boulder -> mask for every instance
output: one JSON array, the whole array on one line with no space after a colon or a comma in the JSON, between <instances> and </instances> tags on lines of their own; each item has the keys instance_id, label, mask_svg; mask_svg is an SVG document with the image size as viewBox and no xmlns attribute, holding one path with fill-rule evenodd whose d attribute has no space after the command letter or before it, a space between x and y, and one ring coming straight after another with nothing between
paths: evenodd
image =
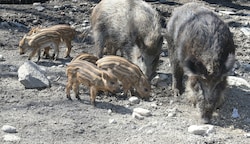
<instances>
[{"instance_id":1,"label":"boulder","mask_svg":"<svg viewBox=\"0 0 250 144\"><path fill-rule=\"evenodd\" d=\"M26 62L22 65L19 67L18 72L18 80L26 87L24 88L31 89L41 89L45 88L50 87L50 82L46 76L44 71L36 64L33 62L29 61L27 62Z\"/></svg>"}]
</instances>

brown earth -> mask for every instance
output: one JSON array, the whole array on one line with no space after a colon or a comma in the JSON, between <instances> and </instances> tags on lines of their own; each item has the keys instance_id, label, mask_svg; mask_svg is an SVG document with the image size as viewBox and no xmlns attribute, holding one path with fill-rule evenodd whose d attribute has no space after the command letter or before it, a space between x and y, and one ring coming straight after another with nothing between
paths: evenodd
<instances>
[{"instance_id":1,"label":"brown earth","mask_svg":"<svg viewBox=\"0 0 250 144\"><path fill-rule=\"evenodd\" d=\"M215 132L205 136L195 135L188 132L188 127L198 123L198 111L185 101L185 97L173 97L170 86L171 82L171 77L168 56L162 56L158 71L168 77L156 86L152 85L153 90L151 99L149 102L141 100L139 104L130 106L127 98L122 98L117 95L112 97L101 95L97 97L97 107L90 106L89 95L89 91L83 87L80 89L82 101L78 101L72 95L73 101L69 101L66 97L65 92L65 86L67 79L65 73L65 65L71 60L62 58L55 62L43 58L38 64L46 69L47 75L51 80L51 88L47 88L42 90L30 89L25 89L23 85L18 81L17 70L27 60L28 54L20 56L18 50L18 42L31 27L40 25L45 26L64 23L74 25L78 31L82 31L90 25L89 20L89 16L93 7L97 4L97 1L91 0L76 0L72 1L68 0L52 0L40 5L45 9L39 12L35 5L24 5L20 4L16 5L4 4L0 4L0 53L4 58L0 63L0 126L7 125L11 125L17 128L17 133L13 134L19 136L21 140L14 142L8 142L4 141L3 136L7 134L0 131L0 143L42 144L61 143L73 144L88 143L127 143L150 144L170 143L225 144L240 143L245 144L250 143L250 139L244 135L250 132L250 88L230 85L227 90L225 103L215 114L212 123L215 127ZM249 66L250 62L250 41L249 36L245 35L240 29L250 26L250 2L246 0L231 1L227 0L218 1L214 0L199 1L212 8L230 27L230 29L234 35L234 40L237 48L236 53L237 62L231 75L242 78L250 82ZM163 15L162 27L165 28L165 24L168 20L173 8L190 1L188 0L176 0L163 3L154 2L150 3ZM73 49L71 55L73 57L82 52L95 53L93 47L93 42L90 34L88 37L75 39L73 43ZM142 120L134 119L131 115L134 107L139 107L151 110L152 116L146 117ZM235 119L231 117L233 108L237 108L241 117ZM163 47L164 51L167 49L165 41ZM61 51L65 49L65 45L61 45ZM168 116L170 113L176 114L173 116ZM224 14L229 11L233 14ZM110 124L111 120L117 121ZM63 53L61 52L60 57L63 57ZM36 57L31 60L35 61Z\"/></svg>"}]
</instances>

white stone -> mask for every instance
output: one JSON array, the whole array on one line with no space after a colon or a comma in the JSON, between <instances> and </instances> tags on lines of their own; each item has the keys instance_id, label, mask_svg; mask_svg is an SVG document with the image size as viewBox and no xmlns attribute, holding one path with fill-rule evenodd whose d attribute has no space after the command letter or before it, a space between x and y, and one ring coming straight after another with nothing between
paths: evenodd
<instances>
[{"instance_id":1,"label":"white stone","mask_svg":"<svg viewBox=\"0 0 250 144\"><path fill-rule=\"evenodd\" d=\"M17 132L15 127L8 125L3 125L2 130L3 132L10 133L16 133Z\"/></svg>"},{"instance_id":2,"label":"white stone","mask_svg":"<svg viewBox=\"0 0 250 144\"><path fill-rule=\"evenodd\" d=\"M233 76L228 76L227 79L229 85L242 86L248 86L246 87L250 88L250 85L245 79Z\"/></svg>"},{"instance_id":3,"label":"white stone","mask_svg":"<svg viewBox=\"0 0 250 144\"><path fill-rule=\"evenodd\" d=\"M14 142L20 141L20 137L17 136L13 134L7 134L3 136L3 140L5 141Z\"/></svg>"},{"instance_id":4,"label":"white stone","mask_svg":"<svg viewBox=\"0 0 250 144\"><path fill-rule=\"evenodd\" d=\"M33 3L33 6L40 6L42 4L40 2L37 2Z\"/></svg>"},{"instance_id":5,"label":"white stone","mask_svg":"<svg viewBox=\"0 0 250 144\"><path fill-rule=\"evenodd\" d=\"M235 12L229 11L219 11L219 13L224 14L231 15L235 14Z\"/></svg>"},{"instance_id":6,"label":"white stone","mask_svg":"<svg viewBox=\"0 0 250 144\"><path fill-rule=\"evenodd\" d=\"M63 68L65 66L62 64L57 66L59 67L57 68Z\"/></svg>"},{"instance_id":7,"label":"white stone","mask_svg":"<svg viewBox=\"0 0 250 144\"><path fill-rule=\"evenodd\" d=\"M133 111L134 112L139 114L143 116L151 116L152 115L150 111L146 109L140 108L134 108Z\"/></svg>"},{"instance_id":8,"label":"white stone","mask_svg":"<svg viewBox=\"0 0 250 144\"><path fill-rule=\"evenodd\" d=\"M157 108L157 104L155 103L153 103L149 105L152 106L150 107Z\"/></svg>"},{"instance_id":9,"label":"white stone","mask_svg":"<svg viewBox=\"0 0 250 144\"><path fill-rule=\"evenodd\" d=\"M176 116L176 113L168 113L168 117L172 117Z\"/></svg>"},{"instance_id":10,"label":"white stone","mask_svg":"<svg viewBox=\"0 0 250 144\"><path fill-rule=\"evenodd\" d=\"M108 109L108 114L111 115L112 111L111 109Z\"/></svg>"},{"instance_id":11,"label":"white stone","mask_svg":"<svg viewBox=\"0 0 250 144\"><path fill-rule=\"evenodd\" d=\"M232 118L239 118L240 116L238 112L238 109L234 108L233 107Z\"/></svg>"},{"instance_id":12,"label":"white stone","mask_svg":"<svg viewBox=\"0 0 250 144\"><path fill-rule=\"evenodd\" d=\"M250 28L246 27L243 27L240 29L244 34L245 35L249 37L250 37Z\"/></svg>"},{"instance_id":13,"label":"white stone","mask_svg":"<svg viewBox=\"0 0 250 144\"><path fill-rule=\"evenodd\" d=\"M244 134L246 138L250 138L250 133L245 133L247 134Z\"/></svg>"},{"instance_id":14,"label":"white stone","mask_svg":"<svg viewBox=\"0 0 250 144\"><path fill-rule=\"evenodd\" d=\"M45 7L41 6L36 6L35 9L40 12L44 11Z\"/></svg>"},{"instance_id":15,"label":"white stone","mask_svg":"<svg viewBox=\"0 0 250 144\"><path fill-rule=\"evenodd\" d=\"M22 65L19 67L18 72L18 79L25 87L26 88L39 88L37 89L43 88L50 87L50 83L48 79L45 75L45 73L38 65L31 61L27 61L29 62L26 62Z\"/></svg>"},{"instance_id":16,"label":"white stone","mask_svg":"<svg viewBox=\"0 0 250 144\"><path fill-rule=\"evenodd\" d=\"M212 125L192 125L188 127L188 132L196 135L204 135L214 132L214 126Z\"/></svg>"},{"instance_id":17,"label":"white stone","mask_svg":"<svg viewBox=\"0 0 250 144\"><path fill-rule=\"evenodd\" d=\"M139 104L140 101L138 97L135 97L133 96L129 98L129 102L132 104Z\"/></svg>"},{"instance_id":18,"label":"white stone","mask_svg":"<svg viewBox=\"0 0 250 144\"><path fill-rule=\"evenodd\" d=\"M109 119L109 123L112 124L116 124L118 122L114 119Z\"/></svg>"},{"instance_id":19,"label":"white stone","mask_svg":"<svg viewBox=\"0 0 250 144\"><path fill-rule=\"evenodd\" d=\"M132 115L132 117L140 120L143 120L145 118L143 116L137 113L133 112Z\"/></svg>"},{"instance_id":20,"label":"white stone","mask_svg":"<svg viewBox=\"0 0 250 144\"><path fill-rule=\"evenodd\" d=\"M5 60L3 56L4 55L0 55L0 61L4 61Z\"/></svg>"}]
</instances>

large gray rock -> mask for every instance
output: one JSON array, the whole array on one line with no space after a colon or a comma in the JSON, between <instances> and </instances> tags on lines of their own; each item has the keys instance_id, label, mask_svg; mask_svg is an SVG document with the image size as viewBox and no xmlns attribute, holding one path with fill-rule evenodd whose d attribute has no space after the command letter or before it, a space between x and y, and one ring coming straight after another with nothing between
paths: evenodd
<instances>
[{"instance_id":1,"label":"large gray rock","mask_svg":"<svg viewBox=\"0 0 250 144\"><path fill-rule=\"evenodd\" d=\"M18 70L18 80L26 87L24 88L34 89L32 88L39 89L50 87L50 83L47 77L46 76L44 71L36 64L34 62L28 61L29 62L25 62L23 65L22 64Z\"/></svg>"}]
</instances>

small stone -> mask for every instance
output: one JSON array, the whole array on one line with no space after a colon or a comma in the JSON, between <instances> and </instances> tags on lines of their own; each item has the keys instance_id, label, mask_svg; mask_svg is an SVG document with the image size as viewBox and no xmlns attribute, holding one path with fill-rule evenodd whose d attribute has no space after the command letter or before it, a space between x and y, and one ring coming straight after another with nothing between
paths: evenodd
<instances>
[{"instance_id":1,"label":"small stone","mask_svg":"<svg viewBox=\"0 0 250 144\"><path fill-rule=\"evenodd\" d=\"M204 135L214 132L214 126L212 125L190 125L192 126L188 127L188 132L196 135Z\"/></svg>"},{"instance_id":2,"label":"small stone","mask_svg":"<svg viewBox=\"0 0 250 144\"><path fill-rule=\"evenodd\" d=\"M111 115L112 111L111 109L108 109L108 114Z\"/></svg>"},{"instance_id":3,"label":"small stone","mask_svg":"<svg viewBox=\"0 0 250 144\"><path fill-rule=\"evenodd\" d=\"M250 88L250 85L245 79L233 76L228 76L227 79L229 85L241 86L245 86L249 88Z\"/></svg>"},{"instance_id":4,"label":"small stone","mask_svg":"<svg viewBox=\"0 0 250 144\"><path fill-rule=\"evenodd\" d=\"M36 9L36 10L40 12L44 11L45 7L41 6L38 6L34 8Z\"/></svg>"},{"instance_id":5,"label":"small stone","mask_svg":"<svg viewBox=\"0 0 250 144\"><path fill-rule=\"evenodd\" d=\"M143 116L137 113L133 112L132 115L132 117L140 120L143 120L145 118Z\"/></svg>"},{"instance_id":6,"label":"small stone","mask_svg":"<svg viewBox=\"0 0 250 144\"><path fill-rule=\"evenodd\" d=\"M234 108L233 107L232 118L239 118L240 116L238 112L238 109Z\"/></svg>"},{"instance_id":7,"label":"small stone","mask_svg":"<svg viewBox=\"0 0 250 144\"><path fill-rule=\"evenodd\" d=\"M6 141L15 142L20 141L20 137L17 136L13 134L8 134L3 136L3 140Z\"/></svg>"},{"instance_id":8,"label":"small stone","mask_svg":"<svg viewBox=\"0 0 250 144\"><path fill-rule=\"evenodd\" d=\"M243 27L240 29L246 36L250 37L250 28L246 27Z\"/></svg>"},{"instance_id":9,"label":"small stone","mask_svg":"<svg viewBox=\"0 0 250 144\"><path fill-rule=\"evenodd\" d=\"M118 122L114 119L109 119L109 123L112 124L116 124Z\"/></svg>"},{"instance_id":10,"label":"small stone","mask_svg":"<svg viewBox=\"0 0 250 144\"><path fill-rule=\"evenodd\" d=\"M176 113L170 113L169 112L168 117L172 117L176 116Z\"/></svg>"},{"instance_id":11,"label":"small stone","mask_svg":"<svg viewBox=\"0 0 250 144\"><path fill-rule=\"evenodd\" d=\"M2 131L6 132L7 133L16 133L17 132L15 127L9 125L5 125L2 127Z\"/></svg>"},{"instance_id":12,"label":"small stone","mask_svg":"<svg viewBox=\"0 0 250 144\"><path fill-rule=\"evenodd\" d=\"M152 115L150 111L146 109L140 108L134 108L133 111L134 112L139 114L143 116L147 116L145 117L150 116Z\"/></svg>"},{"instance_id":13,"label":"small stone","mask_svg":"<svg viewBox=\"0 0 250 144\"><path fill-rule=\"evenodd\" d=\"M156 103L152 103L150 106L154 108L157 108L157 104Z\"/></svg>"},{"instance_id":14,"label":"small stone","mask_svg":"<svg viewBox=\"0 0 250 144\"><path fill-rule=\"evenodd\" d=\"M130 97L129 100L130 104L139 104L140 101L139 98L132 96L134 97Z\"/></svg>"},{"instance_id":15,"label":"small stone","mask_svg":"<svg viewBox=\"0 0 250 144\"><path fill-rule=\"evenodd\" d=\"M0 61L4 61L5 60L3 56L4 55L0 55Z\"/></svg>"},{"instance_id":16,"label":"small stone","mask_svg":"<svg viewBox=\"0 0 250 144\"><path fill-rule=\"evenodd\" d=\"M33 6L40 6L42 4L40 2L37 2L33 3Z\"/></svg>"},{"instance_id":17,"label":"small stone","mask_svg":"<svg viewBox=\"0 0 250 144\"><path fill-rule=\"evenodd\" d=\"M63 68L65 66L62 64L57 66L59 67L57 68Z\"/></svg>"},{"instance_id":18,"label":"small stone","mask_svg":"<svg viewBox=\"0 0 250 144\"><path fill-rule=\"evenodd\" d=\"M246 138L250 138L250 133L245 133L247 134L244 134Z\"/></svg>"}]
</instances>

